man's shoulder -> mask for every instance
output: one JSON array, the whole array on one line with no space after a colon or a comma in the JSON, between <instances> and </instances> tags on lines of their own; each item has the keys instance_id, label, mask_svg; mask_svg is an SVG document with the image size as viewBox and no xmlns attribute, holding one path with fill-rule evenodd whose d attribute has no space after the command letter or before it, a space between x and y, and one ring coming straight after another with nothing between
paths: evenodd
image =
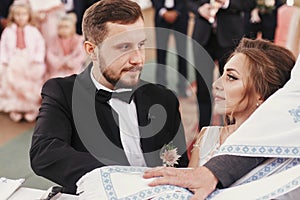
<instances>
[{"instance_id":1,"label":"man's shoulder","mask_svg":"<svg viewBox=\"0 0 300 200\"><path fill-rule=\"evenodd\" d=\"M141 88L143 92L148 93L156 94L167 95L175 95L171 90L162 85L148 82L143 80L141 80L140 83L140 88Z\"/></svg>"},{"instance_id":2,"label":"man's shoulder","mask_svg":"<svg viewBox=\"0 0 300 200\"><path fill-rule=\"evenodd\" d=\"M75 74L72 75L64 77L59 77L51 78L46 81L44 85L54 85L69 86L73 86L76 78L78 76Z\"/></svg>"},{"instance_id":3,"label":"man's shoulder","mask_svg":"<svg viewBox=\"0 0 300 200\"><path fill-rule=\"evenodd\" d=\"M142 98L146 98L151 100L151 101L163 103L161 102L169 102L169 103L178 101L176 96L174 92L171 90L162 85L158 84L156 84L144 81L141 81L141 83L137 91L138 96Z\"/></svg>"},{"instance_id":4,"label":"man's shoulder","mask_svg":"<svg viewBox=\"0 0 300 200\"><path fill-rule=\"evenodd\" d=\"M52 92L65 91L63 92L69 91L71 92L74 85L75 80L77 76L78 75L74 74L73 75L65 77L60 77L48 79L44 84L42 91L43 92L49 92L54 91Z\"/></svg>"}]
</instances>

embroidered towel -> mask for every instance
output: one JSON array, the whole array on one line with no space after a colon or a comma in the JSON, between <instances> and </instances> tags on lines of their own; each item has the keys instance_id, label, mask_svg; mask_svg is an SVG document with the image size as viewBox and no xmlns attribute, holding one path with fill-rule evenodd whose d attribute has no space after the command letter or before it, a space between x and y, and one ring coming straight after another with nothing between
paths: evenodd
<instances>
[{"instance_id":1,"label":"embroidered towel","mask_svg":"<svg viewBox=\"0 0 300 200\"><path fill-rule=\"evenodd\" d=\"M144 167L122 166L108 166L106 167L98 168L88 173L78 180L77 185L77 193L79 193L79 200L98 200L109 200L113 199L124 200L132 199L137 200L146 200L150 199L154 200L183 199L188 199L191 197L192 193L186 189L174 186L168 185L152 187L148 187L148 183L152 181L152 179L142 179L143 172L148 168Z\"/></svg>"},{"instance_id":2,"label":"embroidered towel","mask_svg":"<svg viewBox=\"0 0 300 200\"><path fill-rule=\"evenodd\" d=\"M25 180L26 179L19 179L15 180L9 179L2 177L0 179L0 200L5 200L9 198L22 184Z\"/></svg>"}]
</instances>

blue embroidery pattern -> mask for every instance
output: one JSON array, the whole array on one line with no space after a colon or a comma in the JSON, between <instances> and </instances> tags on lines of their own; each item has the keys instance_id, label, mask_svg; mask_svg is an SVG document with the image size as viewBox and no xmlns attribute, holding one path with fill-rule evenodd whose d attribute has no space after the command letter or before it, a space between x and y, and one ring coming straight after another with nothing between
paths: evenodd
<instances>
[{"instance_id":1,"label":"blue embroidery pattern","mask_svg":"<svg viewBox=\"0 0 300 200\"><path fill-rule=\"evenodd\" d=\"M295 109L293 109L289 110L289 112L293 117L295 123L300 122L300 106L299 106Z\"/></svg>"},{"instance_id":2,"label":"blue embroidery pattern","mask_svg":"<svg viewBox=\"0 0 300 200\"><path fill-rule=\"evenodd\" d=\"M274 168L280 168L282 169L276 171L275 174L286 170L300 164L300 158L288 159L290 158L278 158L273 161L260 170L252 176L240 184L238 185L240 185L254 181L262 178L267 176L271 174L273 174L272 171L277 169ZM284 194L300 186L300 176L297 177L297 178L279 188L273 189L275 190L270 193L265 195L265 196L257 198L257 200L266 200L274 198ZM206 199L206 200L210 200L212 199L220 193L227 189L219 189L210 194ZM289 160L290 160L288 164L283 167L279 165Z\"/></svg>"},{"instance_id":3,"label":"blue embroidery pattern","mask_svg":"<svg viewBox=\"0 0 300 200\"><path fill-rule=\"evenodd\" d=\"M159 197L153 198L151 199L156 200L167 200L171 198L172 199L177 200L189 199L192 195L192 193L186 189L175 186L168 185L164 185L162 186L157 186L146 190L140 191L132 195L128 196L124 198L119 198L119 200L140 200L147 199L154 196L159 194ZM110 174L119 172L128 173L137 172L142 173L148 168L144 167L140 167L122 166L116 166L110 167L112 166L108 167L104 167L100 170L102 182L106 192L107 198L111 200L118 200L118 198L114 189L111 179L111 178ZM164 194L160 194L161 193L165 193ZM170 191L170 193L167 192Z\"/></svg>"},{"instance_id":4,"label":"blue embroidery pattern","mask_svg":"<svg viewBox=\"0 0 300 200\"><path fill-rule=\"evenodd\" d=\"M257 200L268 200L281 195L285 194L290 191L291 191L296 188L299 187L300 183L300 176L283 186L279 188L277 188L272 192L256 199ZM221 190L217 190L207 197L206 200L210 200L217 195L223 191L225 190L223 189L219 189Z\"/></svg>"},{"instance_id":5,"label":"blue embroidery pattern","mask_svg":"<svg viewBox=\"0 0 300 200\"><path fill-rule=\"evenodd\" d=\"M217 189L207 197L206 200L210 200L223 191L225 189Z\"/></svg>"},{"instance_id":6,"label":"blue embroidery pattern","mask_svg":"<svg viewBox=\"0 0 300 200\"><path fill-rule=\"evenodd\" d=\"M270 193L265 195L262 197L257 198L256 200L268 200L281 195L285 194L290 191L291 191L296 188L299 187L300 183L300 176L299 176L293 180L285 185L279 188L274 189L274 191ZM227 189L220 189L215 191L206 198L206 200L210 200L214 198L217 195Z\"/></svg>"},{"instance_id":7,"label":"blue embroidery pattern","mask_svg":"<svg viewBox=\"0 0 300 200\"><path fill-rule=\"evenodd\" d=\"M300 176L298 177L292 181L283 186L279 188L277 188L272 192L262 197L257 199L258 200L264 200L271 199L275 197L277 197L290 191L298 187L299 187L300 183Z\"/></svg>"},{"instance_id":8,"label":"blue embroidery pattern","mask_svg":"<svg viewBox=\"0 0 300 200\"><path fill-rule=\"evenodd\" d=\"M149 197L153 200L170 200L168 199L177 200L187 200L191 198L193 194L186 189L174 186L169 185L161 186L154 187L148 190L141 191L127 197L118 199L115 192L110 178L110 174L118 172L137 172L141 173L148 168L137 167L133 167L115 166L113 167L105 167L101 168L101 176L106 192L108 199L113 200L139 200L148 199ZM242 184L257 180L263 177L268 176L275 168L279 167L282 163L287 161L290 158L278 158L273 161L266 166L251 177L243 182ZM299 187L300 183L300 176L294 180L279 188L274 189L274 191L262 197L257 199L262 200L270 199L274 197L279 196L295 188ZM277 172L286 170L290 168L300 164L300 158L294 158L282 169ZM211 199L220 193L224 191L224 189L219 190L215 190L212 194L208 196L206 200L210 200ZM158 195L160 196L154 197L153 196L160 194ZM177 192L173 192L176 190Z\"/></svg>"},{"instance_id":9,"label":"blue embroidery pattern","mask_svg":"<svg viewBox=\"0 0 300 200\"><path fill-rule=\"evenodd\" d=\"M172 193L168 194L163 194L158 197L150 199L153 200L178 200L176 199L181 200L189 200L192 196L192 194L182 193L184 194L180 193Z\"/></svg>"},{"instance_id":10,"label":"blue embroidery pattern","mask_svg":"<svg viewBox=\"0 0 300 200\"><path fill-rule=\"evenodd\" d=\"M268 146L261 146L243 145L226 145L221 148L220 148L218 153L217 154L235 153L238 154L253 154L253 155L258 153L262 155L266 154L267 155L274 155L284 157L299 157L300 155L300 148L298 147L288 147Z\"/></svg>"},{"instance_id":11,"label":"blue embroidery pattern","mask_svg":"<svg viewBox=\"0 0 300 200\"><path fill-rule=\"evenodd\" d=\"M275 172L275 174L286 170L290 168L300 164L300 158L296 158L292 159L288 158L278 158L273 161L265 166L265 167L258 171L250 177L241 183L239 185L251 182L255 180L258 180L264 177L266 177L270 175L270 174L274 174L274 170ZM288 164L283 167L282 168L281 164L287 161L288 160L290 160ZM275 169L278 168L280 169Z\"/></svg>"}]
</instances>

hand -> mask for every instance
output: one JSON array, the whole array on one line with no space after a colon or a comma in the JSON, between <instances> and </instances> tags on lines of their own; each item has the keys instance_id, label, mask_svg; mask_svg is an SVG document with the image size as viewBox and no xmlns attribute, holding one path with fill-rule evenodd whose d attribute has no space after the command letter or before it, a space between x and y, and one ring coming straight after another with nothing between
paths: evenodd
<instances>
[{"instance_id":1,"label":"hand","mask_svg":"<svg viewBox=\"0 0 300 200\"><path fill-rule=\"evenodd\" d=\"M260 23L261 21L261 19L259 15L259 10L260 9L256 8L251 11L251 15L250 22L253 23Z\"/></svg>"},{"instance_id":2,"label":"hand","mask_svg":"<svg viewBox=\"0 0 300 200\"><path fill-rule=\"evenodd\" d=\"M207 20L209 20L210 16L211 18L210 11L210 4L208 3L206 3L204 4L198 8L198 12L200 15L201 16Z\"/></svg>"},{"instance_id":3,"label":"hand","mask_svg":"<svg viewBox=\"0 0 300 200\"><path fill-rule=\"evenodd\" d=\"M210 193L214 191L218 182L217 178L214 175L208 168L202 166L200 167L191 169L187 168L185 169L181 169L166 167L160 167L145 171L143 178L149 178L158 177L148 185L150 186L165 185L169 184L170 185L174 185L186 188L194 192L195 195L193 196L192 200L205 199Z\"/></svg>"},{"instance_id":4,"label":"hand","mask_svg":"<svg viewBox=\"0 0 300 200\"><path fill-rule=\"evenodd\" d=\"M198 8L198 12L200 15L201 16L207 20L209 21L213 20L211 19L216 17L215 16L218 11L221 7L221 4L217 2L214 2L216 3L212 6L211 4L207 3L204 4Z\"/></svg>"},{"instance_id":5,"label":"hand","mask_svg":"<svg viewBox=\"0 0 300 200\"><path fill-rule=\"evenodd\" d=\"M214 0L217 2L221 4L222 7L226 2L228 0Z\"/></svg>"},{"instance_id":6,"label":"hand","mask_svg":"<svg viewBox=\"0 0 300 200\"><path fill-rule=\"evenodd\" d=\"M169 23L171 24L175 22L178 16L178 12L174 10L169 10L171 11L166 11L163 16L164 20Z\"/></svg>"}]
</instances>

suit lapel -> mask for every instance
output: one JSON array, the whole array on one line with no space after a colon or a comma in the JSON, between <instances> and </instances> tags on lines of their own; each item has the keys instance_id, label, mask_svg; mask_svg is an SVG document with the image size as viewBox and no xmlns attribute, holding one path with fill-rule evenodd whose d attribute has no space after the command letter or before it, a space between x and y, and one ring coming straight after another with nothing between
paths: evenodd
<instances>
[{"instance_id":1,"label":"suit lapel","mask_svg":"<svg viewBox=\"0 0 300 200\"><path fill-rule=\"evenodd\" d=\"M78 75L76 79L77 79L81 86L82 85L88 92L90 96L95 96L95 94L96 88L91 79L90 75L92 67L92 63L90 63L84 71L79 74Z\"/></svg>"},{"instance_id":2,"label":"suit lapel","mask_svg":"<svg viewBox=\"0 0 300 200\"><path fill-rule=\"evenodd\" d=\"M134 100L136 105L137 113L137 115L139 127L142 127L147 125L149 121L148 114L148 106L150 102L149 103L149 98L143 94L143 88L139 89L138 88L138 92L137 90L134 96Z\"/></svg>"},{"instance_id":3,"label":"suit lapel","mask_svg":"<svg viewBox=\"0 0 300 200\"><path fill-rule=\"evenodd\" d=\"M156 117L157 117L155 112L151 111L150 110L151 106L153 106L153 102L152 102L151 98L147 92L145 92L147 89L147 82L141 81L139 88L134 94L137 111L140 136L141 140L140 138L141 147L147 166L157 166L161 165L161 161L159 157L159 153L152 151L155 149L156 143L155 145L156 140L152 137L155 132L156 131L152 128L154 127L149 124L155 123Z\"/></svg>"},{"instance_id":4,"label":"suit lapel","mask_svg":"<svg viewBox=\"0 0 300 200\"><path fill-rule=\"evenodd\" d=\"M92 67L92 64L88 64L90 65L81 73L77 76L78 80L83 87L85 88L88 93L89 97L88 98L94 99L95 107L97 117L100 125L103 130L103 131L107 138L118 147L123 149L121 142L120 135L118 117L117 113L114 111L108 103L98 102L100 101L95 100L96 88L90 76ZM124 152L124 156L126 157L125 154ZM108 152L109 154L109 149Z\"/></svg>"}]
</instances>

